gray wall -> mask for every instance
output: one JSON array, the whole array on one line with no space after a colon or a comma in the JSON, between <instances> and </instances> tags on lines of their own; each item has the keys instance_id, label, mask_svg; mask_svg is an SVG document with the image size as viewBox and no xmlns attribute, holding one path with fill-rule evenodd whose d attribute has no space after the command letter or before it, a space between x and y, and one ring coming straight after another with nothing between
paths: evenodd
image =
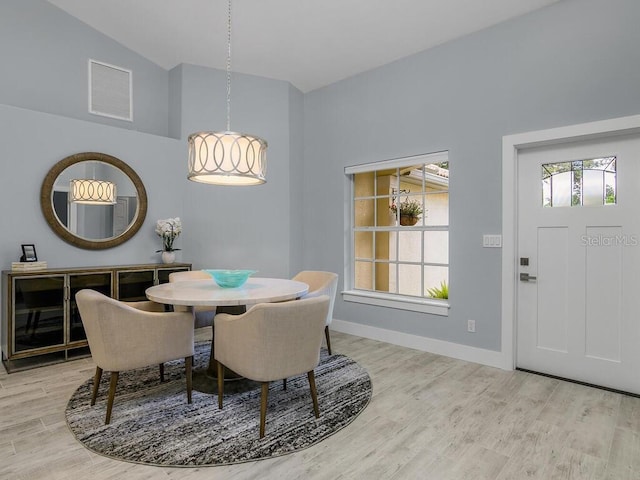
<instances>
[{"instance_id":1,"label":"gray wall","mask_svg":"<svg viewBox=\"0 0 640 480\"><path fill-rule=\"evenodd\" d=\"M181 120L184 149L176 160L185 167L179 179L182 184L184 201L183 228L189 230L189 237L185 237L184 248L191 254L195 268L245 268L259 270L261 276L290 276L290 161L289 102L290 88L288 83L248 75L234 74L232 84L231 130L254 134L267 140L267 184L245 188L217 186L191 182L186 179L187 152L186 139L189 133L211 130L218 131L226 129L226 72L190 65L182 65L180 82L182 86L180 103L182 110Z\"/></svg>"},{"instance_id":2,"label":"gray wall","mask_svg":"<svg viewBox=\"0 0 640 480\"><path fill-rule=\"evenodd\" d=\"M168 126L168 78L167 71L122 46L44 0L1 0L0 5L0 58L2 62L2 73L0 77L0 104L11 105L124 128L167 136ZM133 122L112 119L88 113L88 62L89 58L132 70L133 94Z\"/></svg>"},{"instance_id":3,"label":"gray wall","mask_svg":"<svg viewBox=\"0 0 640 480\"><path fill-rule=\"evenodd\" d=\"M313 213L304 220L305 267L322 268L342 273L344 237L342 215L345 194L343 170L344 166L449 149L451 174L450 215L450 314L448 318L343 302L338 296L334 313L339 319L495 350L500 350L501 250L482 248L482 233L501 233L501 141L503 135L640 113L640 29L636 28L640 13L638 0L566 0L544 9L307 94L304 107L305 125L304 210ZM466 333L466 319L476 319L477 334Z\"/></svg>"},{"instance_id":4,"label":"gray wall","mask_svg":"<svg viewBox=\"0 0 640 480\"><path fill-rule=\"evenodd\" d=\"M304 150L304 96L299 90L289 85L289 110L290 142L289 146L290 160L290 190L289 195L290 217L290 268L291 276L304 269L304 256L302 228L305 211L304 205L305 199L305 193L303 189L304 179L304 164L303 160Z\"/></svg>"},{"instance_id":5,"label":"gray wall","mask_svg":"<svg viewBox=\"0 0 640 480\"><path fill-rule=\"evenodd\" d=\"M343 302L338 295L335 318L496 350L500 348L500 249L482 249L481 234L501 232L501 138L507 134L640 113L640 34L635 24L640 15L640 3L635 0L565 0L556 5L304 95L285 82L234 74L231 127L268 139L268 184L253 188L214 187L186 181L186 135L192 131L225 129L225 72L185 64L166 72L42 0L5 0L0 3L0 54L4 69L0 79L0 195L6 227L0 247L0 266L7 269L20 255L20 243L36 243L39 256L53 266L84 266L158 261L159 241L153 230L156 219L181 216L185 230L177 242L178 260L191 261L197 267L243 267L259 269L262 275L289 276L304 268L344 272L344 166L448 149L451 161L451 316L440 317ZM59 239L44 222L38 200L41 181L53 164L71 153L96 150L116 156L132 166L143 179L150 199L147 220L135 238L114 249L95 251L78 250ZM134 123L112 120L87 114L87 58L131 68L134 73ZM466 334L466 319L477 319L477 334Z\"/></svg>"},{"instance_id":6,"label":"gray wall","mask_svg":"<svg viewBox=\"0 0 640 480\"><path fill-rule=\"evenodd\" d=\"M40 257L54 267L156 262L160 256L154 252L162 245L153 228L157 219L178 216L184 221L183 235L176 242L178 260L193 262L195 267L255 268L263 275L290 276L290 251L297 251L296 263L300 264L301 231L290 228L290 149L296 149L296 162L302 162L302 140L290 139L291 111L296 113L296 128L302 129L302 94L285 82L244 75L234 75L232 126L268 139L268 184L256 188L238 189L198 184L187 181L187 134L194 131L224 129L226 120L226 72L183 64L167 72L42 0L8 0L0 3L0 55L4 62L0 85L0 162L5 173L0 181L0 193L5 221L14 226L10 235L4 235L0 255L1 268L7 268L20 256L20 243L35 243ZM137 235L124 245L104 251L85 251L64 243L46 226L39 205L40 184L49 169L63 157L83 151L97 151L116 156L130 165L142 178L149 196L149 210L145 224ZM134 120L133 124L87 114L87 63L88 57L132 69L134 83Z\"/></svg>"},{"instance_id":7,"label":"gray wall","mask_svg":"<svg viewBox=\"0 0 640 480\"><path fill-rule=\"evenodd\" d=\"M169 71L169 96L168 100L169 110L168 131L168 135L174 138L181 138L182 132L182 73L183 65L178 65Z\"/></svg>"},{"instance_id":8,"label":"gray wall","mask_svg":"<svg viewBox=\"0 0 640 480\"><path fill-rule=\"evenodd\" d=\"M157 262L160 258L154 251L161 248L161 242L154 232L155 220L183 214L181 182L175 180L184 178L184 164L174 161L183 155L184 145L177 140L4 105L0 105L0 157L3 173L0 177L0 200L2 204L3 220L6 226L0 244L0 268L7 269L21 256L20 244L35 243L39 260L47 260L49 267L83 266ZM41 184L50 168L65 156L84 151L95 151L107 153L121 159L133 168L141 178L146 188L149 206L146 220L140 231L127 243L111 249L95 251L79 249L64 242L48 226L41 212L39 200Z\"/></svg>"}]
</instances>

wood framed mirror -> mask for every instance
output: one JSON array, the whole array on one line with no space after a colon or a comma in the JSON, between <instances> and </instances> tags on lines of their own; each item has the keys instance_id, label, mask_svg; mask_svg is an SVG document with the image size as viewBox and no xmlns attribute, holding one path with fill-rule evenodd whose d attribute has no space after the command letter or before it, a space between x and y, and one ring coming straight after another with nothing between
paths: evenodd
<instances>
[{"instance_id":1,"label":"wood framed mirror","mask_svg":"<svg viewBox=\"0 0 640 480\"><path fill-rule=\"evenodd\" d=\"M66 157L53 166L46 176L42 184L40 198L41 208L46 221L56 234L69 243L79 248L96 250L111 248L123 243L132 237L141 227L145 219L148 205L146 191L142 181L135 171L123 161L108 154L93 152L83 152Z\"/></svg>"}]
</instances>

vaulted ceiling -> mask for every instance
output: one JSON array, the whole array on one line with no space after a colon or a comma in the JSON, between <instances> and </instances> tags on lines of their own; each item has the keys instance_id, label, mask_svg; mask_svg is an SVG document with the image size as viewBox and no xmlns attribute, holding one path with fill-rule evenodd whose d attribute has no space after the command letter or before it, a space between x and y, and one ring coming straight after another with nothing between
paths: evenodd
<instances>
[{"instance_id":1,"label":"vaulted ceiling","mask_svg":"<svg viewBox=\"0 0 640 480\"><path fill-rule=\"evenodd\" d=\"M233 4L233 71L288 81L304 92L318 88L554 3L560 0L236 0ZM225 69L226 65L226 38L227 4L226 0L47 0L51 3L129 48L166 69L185 63Z\"/></svg>"}]
</instances>

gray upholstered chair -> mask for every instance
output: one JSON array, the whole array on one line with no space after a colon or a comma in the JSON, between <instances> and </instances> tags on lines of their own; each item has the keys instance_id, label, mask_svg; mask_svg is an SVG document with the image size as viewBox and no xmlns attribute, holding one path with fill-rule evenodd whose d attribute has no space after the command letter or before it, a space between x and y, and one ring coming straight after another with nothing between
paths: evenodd
<instances>
[{"instance_id":1,"label":"gray upholstered chair","mask_svg":"<svg viewBox=\"0 0 640 480\"><path fill-rule=\"evenodd\" d=\"M213 321L216 311L216 307L209 307L199 306L197 307L193 307L194 328L199 328L211 326L213 325ZM213 280L210 274L200 270L196 270L192 271L184 271L174 272L169 275L169 283L184 281L203 280L213 281ZM174 311L190 311L190 307L175 305L173 307Z\"/></svg>"},{"instance_id":2,"label":"gray upholstered chair","mask_svg":"<svg viewBox=\"0 0 640 480\"><path fill-rule=\"evenodd\" d=\"M96 365L91 405L95 405L99 385L103 370L111 372L105 424L109 424L115 395L119 372L140 368L156 364L160 366L160 380L163 381L164 371L164 362L184 358L185 362L188 403L191 403L192 381L191 373L194 350L194 335L192 314L187 312L159 312L156 304L152 302L127 303L113 299L93 290L83 289L77 293L75 298L86 334L93 360Z\"/></svg>"},{"instance_id":3,"label":"gray upholstered chair","mask_svg":"<svg viewBox=\"0 0 640 480\"><path fill-rule=\"evenodd\" d=\"M306 373L309 381L315 416L320 417L315 384L314 369L319 363L323 332L330 301L329 297L321 296L292 302L261 304L256 305L242 315L218 314L215 319L215 358L218 362L218 398L219 408L223 408L224 378L225 368L229 368L240 375L254 381L262 382L260 417L260 438L264 437L269 384L270 382Z\"/></svg>"},{"instance_id":4,"label":"gray upholstered chair","mask_svg":"<svg viewBox=\"0 0 640 480\"><path fill-rule=\"evenodd\" d=\"M320 271L302 271L292 278L294 280L309 284L309 292L303 298L308 298L322 295L326 295L330 297L330 303L325 325L325 334L328 353L332 354L331 348L329 328L333 318L333 311L335 299L337 291L338 279L338 275L332 272Z\"/></svg>"}]
</instances>

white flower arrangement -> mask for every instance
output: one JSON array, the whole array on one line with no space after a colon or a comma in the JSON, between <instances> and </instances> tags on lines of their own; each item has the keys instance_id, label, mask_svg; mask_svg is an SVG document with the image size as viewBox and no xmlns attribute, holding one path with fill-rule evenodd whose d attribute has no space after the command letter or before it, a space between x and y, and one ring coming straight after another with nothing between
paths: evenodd
<instances>
[{"instance_id":1,"label":"white flower arrangement","mask_svg":"<svg viewBox=\"0 0 640 480\"><path fill-rule=\"evenodd\" d=\"M158 252L166 251L167 252L172 252L181 249L173 248L174 240L179 236L182 231L181 219L177 217L157 221L155 232L163 239L163 246L162 250L158 250Z\"/></svg>"}]
</instances>

